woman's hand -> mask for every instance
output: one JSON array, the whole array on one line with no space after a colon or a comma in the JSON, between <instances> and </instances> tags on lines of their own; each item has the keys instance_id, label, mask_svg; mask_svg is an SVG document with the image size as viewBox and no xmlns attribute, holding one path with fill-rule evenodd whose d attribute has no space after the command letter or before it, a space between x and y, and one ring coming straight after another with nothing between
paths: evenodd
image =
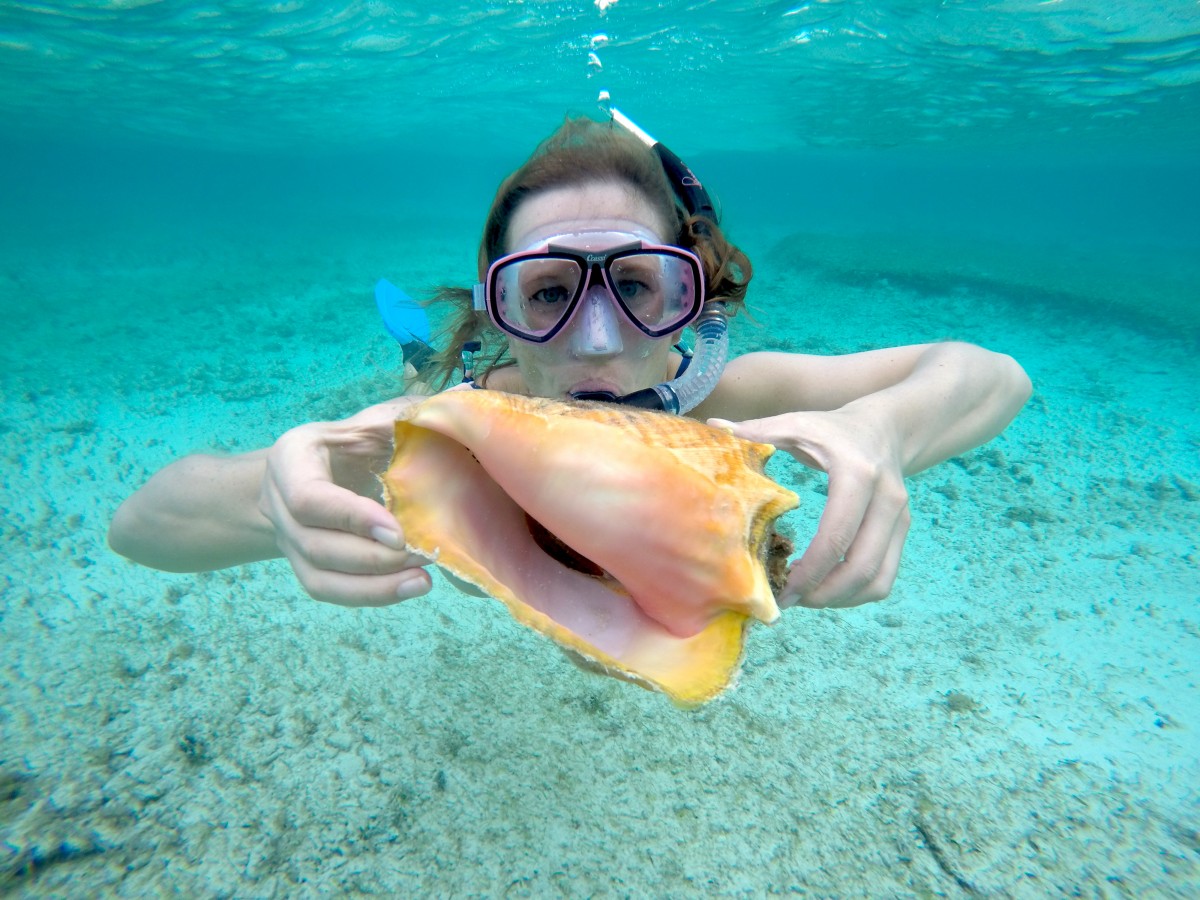
<instances>
[{"instance_id":1,"label":"woman's hand","mask_svg":"<svg viewBox=\"0 0 1200 900\"><path fill-rule=\"evenodd\" d=\"M316 600L350 606L384 606L422 595L431 590L430 574L423 568L429 561L406 551L400 525L380 501L380 488L376 475L386 467L391 454L396 413L422 398L402 398L368 408L345 421L305 424L284 433L268 451L258 508L273 524L277 546L290 563L304 589Z\"/></svg>"},{"instance_id":2,"label":"woman's hand","mask_svg":"<svg viewBox=\"0 0 1200 900\"><path fill-rule=\"evenodd\" d=\"M820 469L828 474L828 497L816 534L807 550L790 567L787 582L780 598L780 606L849 607L886 598L894 583L911 518L896 442L876 420L844 411L798 412L738 423L712 418L708 424L728 430L740 437L776 446L810 468Z\"/></svg>"}]
</instances>

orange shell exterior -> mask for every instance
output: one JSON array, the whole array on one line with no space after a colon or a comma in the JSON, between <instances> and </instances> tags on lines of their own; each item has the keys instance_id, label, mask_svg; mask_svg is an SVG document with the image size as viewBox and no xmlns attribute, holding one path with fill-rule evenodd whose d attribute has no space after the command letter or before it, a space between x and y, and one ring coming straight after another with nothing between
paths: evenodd
<instances>
[{"instance_id":1,"label":"orange shell exterior","mask_svg":"<svg viewBox=\"0 0 1200 900\"><path fill-rule=\"evenodd\" d=\"M517 621L544 634L607 673L662 691L684 707L704 703L728 686L738 669L750 616L770 623L780 614L767 582L764 558L775 518L798 505L798 498L761 473L774 447L746 441L691 419L597 403L570 403L477 390L444 392L407 409L396 422L394 457L383 479L388 507L401 525L408 549L430 558L449 573L503 602ZM552 558L530 534L527 514L605 572L588 574ZM622 571L633 590L610 573Z\"/></svg>"}]
</instances>

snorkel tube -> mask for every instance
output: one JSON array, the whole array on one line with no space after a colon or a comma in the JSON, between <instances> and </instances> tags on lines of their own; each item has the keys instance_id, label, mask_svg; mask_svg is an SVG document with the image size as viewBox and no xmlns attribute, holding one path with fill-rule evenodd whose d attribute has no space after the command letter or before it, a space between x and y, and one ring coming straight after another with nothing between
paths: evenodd
<instances>
[{"instance_id":1,"label":"snorkel tube","mask_svg":"<svg viewBox=\"0 0 1200 900\"><path fill-rule=\"evenodd\" d=\"M575 394L575 399L601 399L629 406L678 414L686 413L700 404L714 389L723 372L728 356L727 315L723 302L708 302L693 326L697 335L697 342L692 360L683 373L672 380L619 397Z\"/></svg>"},{"instance_id":2,"label":"snorkel tube","mask_svg":"<svg viewBox=\"0 0 1200 900\"><path fill-rule=\"evenodd\" d=\"M642 408L680 414L688 412L700 404L714 389L722 374L728 357L727 314L725 304L719 301L708 301L694 324L697 340L693 358L682 374L672 380L619 397L605 393L576 394L574 398L601 400ZM601 93L601 107L614 122L627 130L656 152L675 192L688 212L715 224L716 212L709 195L699 180L679 157L649 135L618 110L606 104L607 94ZM707 231L706 222L698 223L697 229Z\"/></svg>"},{"instance_id":3,"label":"snorkel tube","mask_svg":"<svg viewBox=\"0 0 1200 900\"><path fill-rule=\"evenodd\" d=\"M661 143L657 141L616 108L602 103L601 108L610 116L611 120L630 132L658 155L674 191L690 214L696 215L715 223L717 216L709 194L689 167L676 155Z\"/></svg>"}]
</instances>

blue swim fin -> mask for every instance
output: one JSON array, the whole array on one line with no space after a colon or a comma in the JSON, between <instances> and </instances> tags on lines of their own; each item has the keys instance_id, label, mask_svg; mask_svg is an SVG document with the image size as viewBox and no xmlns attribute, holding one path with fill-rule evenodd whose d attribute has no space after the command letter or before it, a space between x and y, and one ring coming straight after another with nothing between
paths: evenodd
<instances>
[{"instance_id":1,"label":"blue swim fin","mask_svg":"<svg viewBox=\"0 0 1200 900\"><path fill-rule=\"evenodd\" d=\"M375 286L375 296L377 307L386 329L401 345L406 363L410 363L418 370L433 352L430 344L431 337L429 321L424 308L400 289L385 279L381 279Z\"/></svg>"}]
</instances>

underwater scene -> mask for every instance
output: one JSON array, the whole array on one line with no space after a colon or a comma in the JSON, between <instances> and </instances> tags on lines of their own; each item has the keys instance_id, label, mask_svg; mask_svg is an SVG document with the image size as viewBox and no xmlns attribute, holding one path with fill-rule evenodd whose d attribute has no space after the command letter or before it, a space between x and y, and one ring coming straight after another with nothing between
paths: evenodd
<instances>
[{"instance_id":1,"label":"underwater scene","mask_svg":"<svg viewBox=\"0 0 1200 900\"><path fill-rule=\"evenodd\" d=\"M504 2L27 2L0 2L0 452L0 896L79 897L1193 897L1200 891L1200 10L1195 1L511 0ZM570 114L605 120L614 106L680 155L715 196L726 233L754 263L746 310L730 322L731 355L767 350L826 355L936 341L967 341L1016 358L1033 382L1033 397L999 437L907 479L912 521L895 585L886 600L848 609L794 609L750 629L732 686L697 706L588 670L496 600L463 594L439 573L430 595L378 609L314 601L284 559L189 575L136 566L106 544L116 508L161 468L190 453L233 454L268 447L295 425L344 418L404 391L404 354L376 309L375 284L384 278L414 297L476 282L480 234L498 183ZM779 451L765 472L799 502L778 521L800 552L815 535L828 479ZM679 508L661 516L664 530L688 525Z\"/></svg>"}]
</instances>

